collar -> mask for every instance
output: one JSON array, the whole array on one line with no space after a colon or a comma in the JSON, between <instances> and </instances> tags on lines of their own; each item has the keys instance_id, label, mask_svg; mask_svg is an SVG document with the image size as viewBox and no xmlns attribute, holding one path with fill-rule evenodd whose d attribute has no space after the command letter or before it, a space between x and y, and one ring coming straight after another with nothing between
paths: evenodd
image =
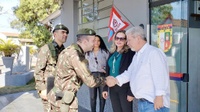
<instances>
[{"instance_id":1,"label":"collar","mask_svg":"<svg viewBox=\"0 0 200 112\"><path fill-rule=\"evenodd\" d=\"M55 41L54 39L52 42L52 45L53 43L54 47L58 47L58 45Z\"/></svg>"},{"instance_id":2,"label":"collar","mask_svg":"<svg viewBox=\"0 0 200 112\"><path fill-rule=\"evenodd\" d=\"M80 45L77 44L78 48L79 46L80 52L84 54L84 52Z\"/></svg>"},{"instance_id":3,"label":"collar","mask_svg":"<svg viewBox=\"0 0 200 112\"><path fill-rule=\"evenodd\" d=\"M53 44L55 48L63 48L64 47L63 43L60 47L54 39L52 42L52 44Z\"/></svg>"},{"instance_id":4,"label":"collar","mask_svg":"<svg viewBox=\"0 0 200 112\"><path fill-rule=\"evenodd\" d=\"M139 54L137 53L142 54L149 45L147 42L145 45L144 43L144 46L136 53Z\"/></svg>"}]
</instances>

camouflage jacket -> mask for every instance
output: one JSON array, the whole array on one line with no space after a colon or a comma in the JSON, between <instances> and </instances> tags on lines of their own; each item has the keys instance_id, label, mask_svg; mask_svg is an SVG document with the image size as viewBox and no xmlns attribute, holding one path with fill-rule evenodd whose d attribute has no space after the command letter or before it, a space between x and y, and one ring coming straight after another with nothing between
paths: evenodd
<instances>
[{"instance_id":1,"label":"camouflage jacket","mask_svg":"<svg viewBox=\"0 0 200 112\"><path fill-rule=\"evenodd\" d=\"M62 91L70 91L76 93L82 84L83 83L90 87L94 87L96 86L103 85L104 83L104 79L101 77L94 77L89 70L88 66L88 62L86 58L85 60L85 55L82 49L79 45L75 44L72 44L72 45L68 47L64 50L61 53L58 58L58 62L56 66L56 74L55 78L54 87Z\"/></svg>"},{"instance_id":2,"label":"camouflage jacket","mask_svg":"<svg viewBox=\"0 0 200 112\"><path fill-rule=\"evenodd\" d=\"M52 55L50 50L48 44L47 44L42 47L41 48L39 52L37 57L37 61L35 69L34 74L36 85L35 87L38 91L47 89L47 77L52 76L54 76L54 74L56 63L56 59L52 57ZM58 46L55 42L54 40L52 43L55 48L57 56L64 48L63 44L59 49Z\"/></svg>"}]
</instances>

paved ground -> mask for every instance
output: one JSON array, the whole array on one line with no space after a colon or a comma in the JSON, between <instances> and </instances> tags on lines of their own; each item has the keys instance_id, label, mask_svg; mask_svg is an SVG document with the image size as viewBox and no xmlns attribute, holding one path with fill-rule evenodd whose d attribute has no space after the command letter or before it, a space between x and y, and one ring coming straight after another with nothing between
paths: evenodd
<instances>
[{"instance_id":1,"label":"paved ground","mask_svg":"<svg viewBox=\"0 0 200 112\"><path fill-rule=\"evenodd\" d=\"M0 97L0 112L43 112L43 109L41 101L37 94L35 90L33 91L23 92L12 94L1 96ZM89 91L87 86L85 85L83 85L80 90L77 94L79 102L79 112L90 112L89 95ZM110 99L109 98L106 102L105 108L104 112L113 112L112 109L110 101ZM97 104L97 112L99 111L99 107ZM134 112L138 112L135 110L138 108L134 108Z\"/></svg>"},{"instance_id":2,"label":"paved ground","mask_svg":"<svg viewBox=\"0 0 200 112\"><path fill-rule=\"evenodd\" d=\"M13 94L3 95L5 96L0 96L0 112L43 112L43 109L41 101L37 94L35 90L34 91L22 92ZM78 95L79 103L79 112L90 112L89 102L89 98L88 94L89 94L87 86L83 85L77 95ZM106 109L105 107L105 112L112 112L112 110L110 110L111 106L108 106L111 104L107 104ZM108 101L107 101L108 103L110 102ZM97 108L98 110L98 107Z\"/></svg>"},{"instance_id":3,"label":"paved ground","mask_svg":"<svg viewBox=\"0 0 200 112\"><path fill-rule=\"evenodd\" d=\"M42 104L39 97L38 96L36 92L37 91L30 91L28 92L24 92L13 94L2 96L0 96L0 112L43 112L43 109ZM79 112L90 112L89 110L82 108L84 107L79 106Z\"/></svg>"},{"instance_id":4,"label":"paved ground","mask_svg":"<svg viewBox=\"0 0 200 112\"><path fill-rule=\"evenodd\" d=\"M36 93L36 91L31 91L27 92L23 92L14 94L11 94L3 96L0 97L0 112L41 112L43 111L42 104Z\"/></svg>"},{"instance_id":5,"label":"paved ground","mask_svg":"<svg viewBox=\"0 0 200 112\"><path fill-rule=\"evenodd\" d=\"M13 94L3 95L5 96L0 96L0 112L43 112L43 109L41 101L36 92L37 91L30 91L26 92L22 92ZM77 94L79 102L79 112L90 112L90 108L89 91L87 86L83 84L83 86L82 86ZM112 108L109 97L106 101L106 103L105 107L104 112L113 112L112 109ZM31 64L31 66L35 66L36 59L34 57ZM137 112L137 109L135 105L138 102L135 102L134 104L133 102L134 112ZM97 112L99 111L99 105L97 105ZM2 62L0 57L0 65L2 65ZM97 102L99 101L98 99Z\"/></svg>"}]
</instances>

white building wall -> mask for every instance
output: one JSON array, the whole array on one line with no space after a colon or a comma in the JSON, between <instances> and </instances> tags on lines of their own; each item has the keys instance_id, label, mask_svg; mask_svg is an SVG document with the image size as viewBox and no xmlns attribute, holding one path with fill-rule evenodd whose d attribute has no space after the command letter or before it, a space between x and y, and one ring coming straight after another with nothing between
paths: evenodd
<instances>
[{"instance_id":1,"label":"white building wall","mask_svg":"<svg viewBox=\"0 0 200 112\"><path fill-rule=\"evenodd\" d=\"M76 33L79 27L80 28L88 27L96 30L97 34L101 35L102 37L107 38L108 32L108 28L109 18L106 18L95 21L91 23L83 24L81 25L77 23L79 23L78 14L78 1L74 0L64 0L61 11L61 15L54 19L53 26L54 26L59 23L61 23L65 25L69 28L70 32L68 36L67 43L66 41L65 46L67 46L74 42L76 42ZM141 23L144 24L147 38L147 40L149 36L148 32L149 26L149 17L148 0L105 0L107 1L100 2L99 7L106 7L105 5L106 3L109 7L110 4L114 4L115 7L122 17L122 19L130 23L130 25L127 29L133 26L135 26L141 24ZM99 13L99 14L108 13L110 13L110 11L105 11L107 10L100 12Z\"/></svg>"},{"instance_id":2,"label":"white building wall","mask_svg":"<svg viewBox=\"0 0 200 112\"><path fill-rule=\"evenodd\" d=\"M57 24L61 23L61 16L56 17L58 18L53 19L52 24L54 28Z\"/></svg>"},{"instance_id":3,"label":"white building wall","mask_svg":"<svg viewBox=\"0 0 200 112\"><path fill-rule=\"evenodd\" d=\"M147 38L148 36L147 31L148 27L147 27L149 24L149 11L148 0L114 0L114 4L117 9L119 10L124 14L125 18L122 19L124 19L128 22L130 23L131 22L130 26L128 28L132 27L133 25L136 26L142 23L143 24L144 24L145 29ZM122 17L124 16L122 15L121 15ZM129 21L126 20L128 19Z\"/></svg>"},{"instance_id":4,"label":"white building wall","mask_svg":"<svg viewBox=\"0 0 200 112\"><path fill-rule=\"evenodd\" d=\"M78 19L76 15L77 15L78 11L78 9L76 8L78 4L76 3L79 3L73 0L64 0L64 4L62 5L61 16L60 14L61 18L61 23L65 25L69 28L69 33L66 43L63 45L68 46L76 41L76 35L75 37L78 27L77 29L78 25Z\"/></svg>"}]
</instances>

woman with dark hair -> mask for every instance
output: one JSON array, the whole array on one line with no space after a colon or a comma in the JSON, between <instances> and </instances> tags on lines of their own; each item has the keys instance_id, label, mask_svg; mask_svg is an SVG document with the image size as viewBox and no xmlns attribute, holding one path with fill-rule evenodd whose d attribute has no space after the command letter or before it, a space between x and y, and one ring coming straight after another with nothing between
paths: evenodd
<instances>
[{"instance_id":1,"label":"woman with dark hair","mask_svg":"<svg viewBox=\"0 0 200 112\"><path fill-rule=\"evenodd\" d=\"M110 55L107 61L106 72L106 74L115 77L127 70L129 66L132 61L133 55L134 57L135 52L131 51L127 44L127 38L125 32L125 30L120 30L118 31L117 31L114 37L112 46L111 47ZM133 111L132 107L133 95L130 89L129 83L127 83L122 86L121 87L117 85L114 86L109 88L110 97L112 106L114 112L131 112ZM105 86L102 95L105 99L108 97L108 86Z\"/></svg>"},{"instance_id":2,"label":"woman with dark hair","mask_svg":"<svg viewBox=\"0 0 200 112\"><path fill-rule=\"evenodd\" d=\"M86 53L86 59L88 60L89 64L89 68L93 75L97 76L101 76L106 77L106 72L105 70L106 66L106 62L109 55L109 52L101 36L97 35L95 37L94 47L92 51ZM103 86L99 86L101 87L96 87L88 89L90 90L90 98L91 112L96 112L96 107L97 93L98 91L100 104L99 107L100 107L99 112L103 112L104 110L105 103L105 99L103 98L101 93L103 92Z\"/></svg>"}]
</instances>

